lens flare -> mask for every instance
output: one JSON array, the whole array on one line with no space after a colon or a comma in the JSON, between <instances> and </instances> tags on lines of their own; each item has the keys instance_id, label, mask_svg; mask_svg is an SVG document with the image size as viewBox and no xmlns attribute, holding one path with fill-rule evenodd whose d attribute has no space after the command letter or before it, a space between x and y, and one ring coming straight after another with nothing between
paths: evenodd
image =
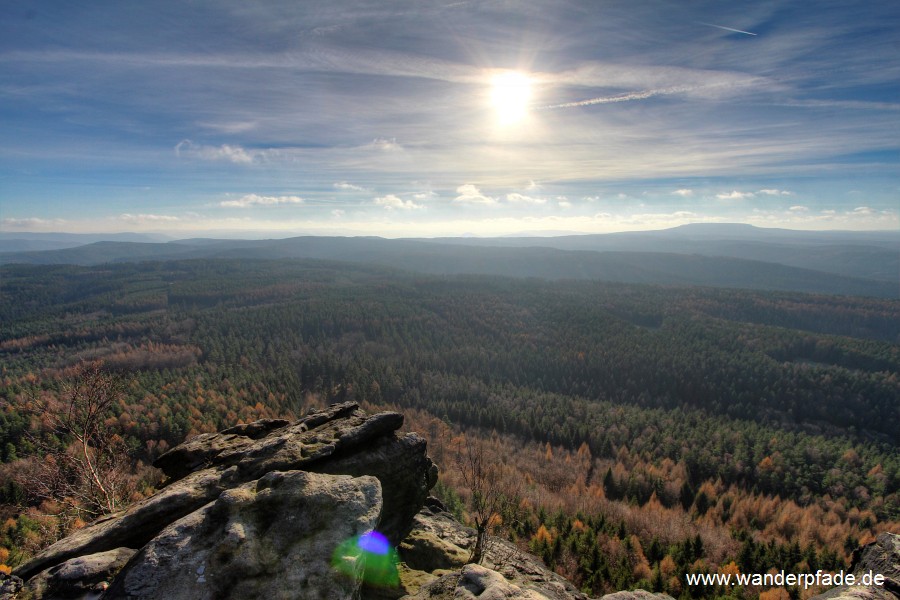
<instances>
[{"instance_id":1,"label":"lens flare","mask_svg":"<svg viewBox=\"0 0 900 600\"><path fill-rule=\"evenodd\" d=\"M384 535L376 531L372 531L349 539L340 544L333 554L332 561L333 568L347 576L362 581L367 584L382 587L395 587L399 585L399 575L397 569L398 557L396 551Z\"/></svg>"}]
</instances>

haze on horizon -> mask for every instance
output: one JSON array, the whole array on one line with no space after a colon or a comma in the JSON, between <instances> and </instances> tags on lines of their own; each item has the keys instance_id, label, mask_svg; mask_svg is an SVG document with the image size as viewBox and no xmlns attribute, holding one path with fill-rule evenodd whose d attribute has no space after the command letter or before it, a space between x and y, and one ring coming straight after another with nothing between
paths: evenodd
<instances>
[{"instance_id":1,"label":"haze on horizon","mask_svg":"<svg viewBox=\"0 0 900 600\"><path fill-rule=\"evenodd\" d=\"M698 222L731 222L798 229L895 230L900 228L900 42L900 6L896 3L789 5L772 1L743 5L702 2L601 3L585 0L376 2L343 0L326 4L288 2L4 3L0 14L0 232L163 232L178 238L207 233L366 235L393 237L647 230Z\"/></svg>"}]
</instances>

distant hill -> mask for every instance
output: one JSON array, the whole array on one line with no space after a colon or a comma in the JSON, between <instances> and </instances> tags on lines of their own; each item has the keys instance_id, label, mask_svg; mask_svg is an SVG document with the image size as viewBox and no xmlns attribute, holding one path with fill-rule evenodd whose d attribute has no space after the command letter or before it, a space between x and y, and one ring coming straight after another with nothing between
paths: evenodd
<instances>
[{"instance_id":1,"label":"distant hill","mask_svg":"<svg viewBox=\"0 0 900 600\"><path fill-rule=\"evenodd\" d=\"M514 238L417 240L413 239L392 240L374 237L301 237L272 240L234 240L192 239L166 243L100 242L67 249L1 254L0 263L97 265L102 263L217 258L244 258L263 259L308 258L374 264L429 274L475 274L554 279L593 279L619 282L693 285L886 297L900 297L897 275L898 253L887 235L870 244L846 244L860 238L851 232L829 244L819 231L808 237L814 241L791 244L735 239L698 241L682 228L662 232L547 238ZM748 235L787 236L753 228L743 231ZM821 269L808 268L809 263L819 265ZM801 240L807 232L797 232Z\"/></svg>"},{"instance_id":2,"label":"distant hill","mask_svg":"<svg viewBox=\"0 0 900 600\"><path fill-rule=\"evenodd\" d=\"M64 233L0 232L0 253L7 253L52 250L70 248L103 241L136 242L156 242L169 241L171 237L155 234L124 233L106 234L84 234Z\"/></svg>"},{"instance_id":3,"label":"distant hill","mask_svg":"<svg viewBox=\"0 0 900 600\"><path fill-rule=\"evenodd\" d=\"M517 247L538 246L569 250L614 251L644 251L729 257L761 261L855 277L869 278L900 283L900 232L887 231L867 232L845 231L803 231L760 228L744 224L691 224L659 231L574 235L541 238L527 237L488 238L442 238L429 241L468 245Z\"/></svg>"}]
</instances>

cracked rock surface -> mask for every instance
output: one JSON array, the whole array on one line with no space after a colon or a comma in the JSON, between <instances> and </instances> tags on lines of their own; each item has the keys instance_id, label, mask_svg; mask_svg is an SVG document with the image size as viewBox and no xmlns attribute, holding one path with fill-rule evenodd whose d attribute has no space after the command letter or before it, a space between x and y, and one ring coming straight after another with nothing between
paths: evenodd
<instances>
[{"instance_id":1,"label":"cracked rock surface","mask_svg":"<svg viewBox=\"0 0 900 600\"><path fill-rule=\"evenodd\" d=\"M47 582L56 585L60 573L71 573L77 565L112 562L111 570L69 581L74 588L83 590L100 576L111 580L103 598L201 598L307 597L297 591L309 586L309 597L352 597L358 595L359 580L334 573L329 563L339 542L377 528L395 547L405 538L437 477L437 469L426 453L426 441L415 433L398 434L404 417L391 411L368 415L353 402L346 402L312 412L295 422L268 419L198 436L163 454L154 464L169 478L157 493L115 514L107 516L55 543L15 570L3 587L18 587L21 580L31 598L52 598ZM330 577L335 588L322 587ZM276 592L277 586L287 586L288 592Z\"/></svg>"}]
</instances>

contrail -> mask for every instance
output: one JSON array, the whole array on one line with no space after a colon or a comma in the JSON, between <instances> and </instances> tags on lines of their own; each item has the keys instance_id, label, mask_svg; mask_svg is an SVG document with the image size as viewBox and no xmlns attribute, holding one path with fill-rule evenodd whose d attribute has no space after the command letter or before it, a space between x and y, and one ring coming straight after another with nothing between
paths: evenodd
<instances>
[{"instance_id":1,"label":"contrail","mask_svg":"<svg viewBox=\"0 0 900 600\"><path fill-rule=\"evenodd\" d=\"M541 107L541 109L554 109L580 107L602 104L623 102L646 99L656 96L674 94L689 91L694 88L686 86L634 92L619 95L594 98L578 101Z\"/></svg>"},{"instance_id":2,"label":"contrail","mask_svg":"<svg viewBox=\"0 0 900 600\"><path fill-rule=\"evenodd\" d=\"M708 26L717 28L723 30L744 34L752 36L756 36L759 34L746 31L723 26L705 22L699 22L700 24Z\"/></svg>"}]
</instances>

